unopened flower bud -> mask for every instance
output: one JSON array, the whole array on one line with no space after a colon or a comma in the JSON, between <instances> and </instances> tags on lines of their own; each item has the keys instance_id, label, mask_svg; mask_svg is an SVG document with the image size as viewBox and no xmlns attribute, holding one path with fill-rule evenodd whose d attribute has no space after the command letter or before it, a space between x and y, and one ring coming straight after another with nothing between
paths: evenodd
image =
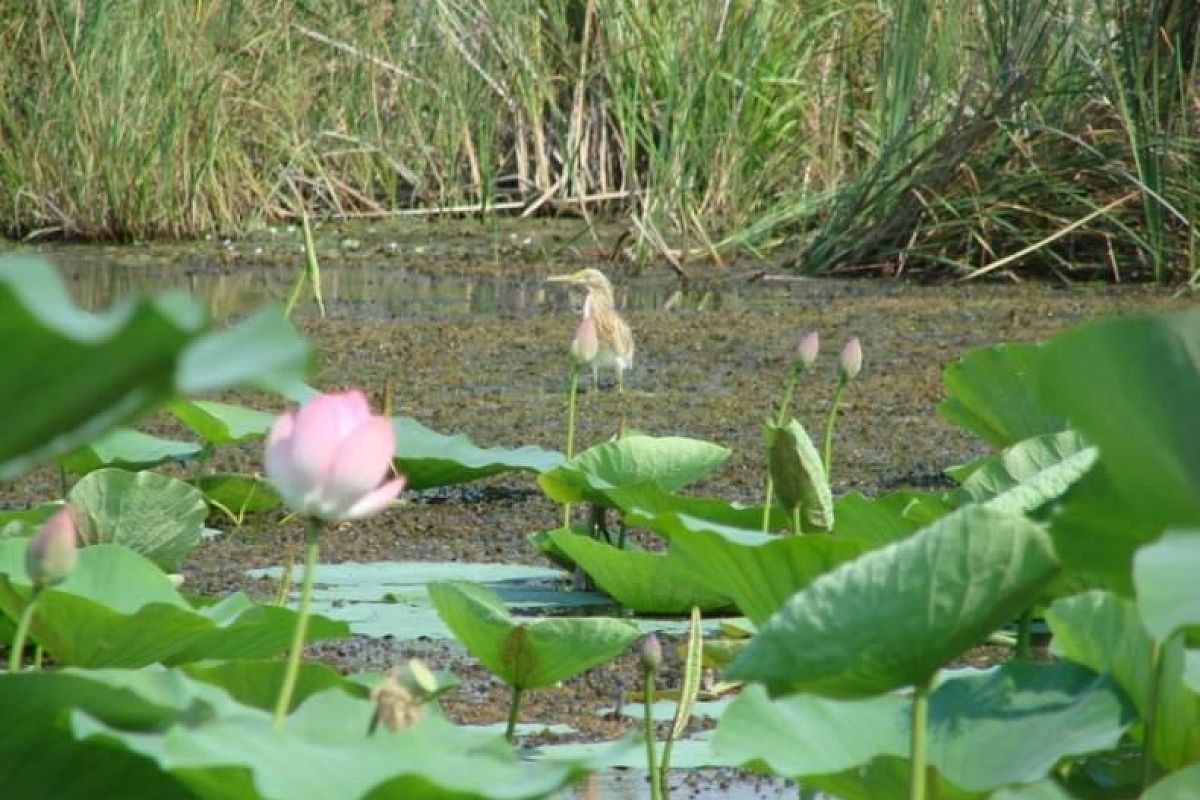
<instances>
[{"instance_id":1,"label":"unopened flower bud","mask_svg":"<svg viewBox=\"0 0 1200 800\"><path fill-rule=\"evenodd\" d=\"M653 633L649 633L642 641L639 652L640 662L643 670L653 673L657 673L661 666L662 660L662 649L658 637Z\"/></svg>"},{"instance_id":2,"label":"unopened flower bud","mask_svg":"<svg viewBox=\"0 0 1200 800\"><path fill-rule=\"evenodd\" d=\"M63 507L45 522L31 541L26 551L26 572L37 586L52 586L64 580L74 569L77 558L77 535L73 516L69 507Z\"/></svg>"},{"instance_id":3,"label":"unopened flower bud","mask_svg":"<svg viewBox=\"0 0 1200 800\"><path fill-rule=\"evenodd\" d=\"M570 348L571 356L577 366L584 366L590 363L596 358L599 348L598 334L595 319L590 316L585 316L581 320Z\"/></svg>"},{"instance_id":4,"label":"unopened flower bud","mask_svg":"<svg viewBox=\"0 0 1200 800\"><path fill-rule=\"evenodd\" d=\"M403 683L398 669L392 669L386 674L381 682L372 690L371 697L375 705L375 711L369 730L371 734L381 722L388 730L395 732L408 729L417 723L423 716L424 710L421 700Z\"/></svg>"},{"instance_id":5,"label":"unopened flower bud","mask_svg":"<svg viewBox=\"0 0 1200 800\"><path fill-rule=\"evenodd\" d=\"M861 371L863 359L863 354L861 344L858 338L854 337L847 342L840 355L839 364L839 377L842 381L847 382L854 380Z\"/></svg>"},{"instance_id":6,"label":"unopened flower bud","mask_svg":"<svg viewBox=\"0 0 1200 800\"><path fill-rule=\"evenodd\" d=\"M819 333L815 330L807 333L801 340L797 349L797 359L795 364L797 368L807 369L812 367L818 357L820 346L820 342Z\"/></svg>"}]
</instances>

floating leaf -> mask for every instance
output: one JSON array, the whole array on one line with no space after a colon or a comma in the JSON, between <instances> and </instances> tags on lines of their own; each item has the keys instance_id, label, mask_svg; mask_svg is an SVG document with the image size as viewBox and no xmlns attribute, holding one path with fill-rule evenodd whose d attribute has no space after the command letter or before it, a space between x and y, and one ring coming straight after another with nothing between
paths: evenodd
<instances>
[{"instance_id":1,"label":"floating leaf","mask_svg":"<svg viewBox=\"0 0 1200 800\"><path fill-rule=\"evenodd\" d=\"M170 404L170 410L181 422L211 445L225 445L264 437L270 429L276 418L274 414L256 409L214 401L176 400Z\"/></svg>"},{"instance_id":2,"label":"floating leaf","mask_svg":"<svg viewBox=\"0 0 1200 800\"><path fill-rule=\"evenodd\" d=\"M479 585L462 582L436 582L427 586L430 596L440 615L469 652L514 689L529 689L543 687L565 680L612 659L627 649L639 635L637 628L623 621L603 618L545 619L529 623L517 623L495 593Z\"/></svg>"},{"instance_id":3,"label":"floating leaf","mask_svg":"<svg viewBox=\"0 0 1200 800\"><path fill-rule=\"evenodd\" d=\"M671 540L670 553L704 585L731 598L738 609L756 624L762 624L794 594L839 565L857 557L867 549L862 543L833 536L780 536L716 525L676 514L664 514L655 519L654 528Z\"/></svg>"},{"instance_id":4,"label":"floating leaf","mask_svg":"<svg viewBox=\"0 0 1200 800\"><path fill-rule=\"evenodd\" d=\"M766 429L769 466L775 489L782 505L789 509L799 508L801 527L805 532L828 532L834 528L834 512L832 496L819 453L801 424L794 419L785 426L768 425Z\"/></svg>"},{"instance_id":5,"label":"floating leaf","mask_svg":"<svg viewBox=\"0 0 1200 800\"><path fill-rule=\"evenodd\" d=\"M967 507L898 543L869 552L823 576L795 596L767 622L727 674L730 679L764 682L774 694L808 691L843 697L866 696L928 681L938 669L1028 607L1054 575L1058 567L1047 534L1025 518L977 507Z\"/></svg>"},{"instance_id":6,"label":"floating leaf","mask_svg":"<svg viewBox=\"0 0 1200 800\"><path fill-rule=\"evenodd\" d=\"M510 471L520 471L542 473L558 466L564 460L560 453L531 446L509 449L498 447L480 448L463 435L448 435L437 432L409 417L393 417L393 426L396 432L396 463L399 470L407 476L406 488L416 490L462 483Z\"/></svg>"},{"instance_id":7,"label":"floating leaf","mask_svg":"<svg viewBox=\"0 0 1200 800\"><path fill-rule=\"evenodd\" d=\"M564 553L593 579L598 586L626 607L641 613L660 614L683 614L694 605L706 611L727 608L731 605L730 599L696 577L694 573L669 554L619 548L560 528L548 534L553 546Z\"/></svg>"},{"instance_id":8,"label":"floating leaf","mask_svg":"<svg viewBox=\"0 0 1200 800\"><path fill-rule=\"evenodd\" d=\"M626 515L626 520L632 525L648 526L656 515L670 513L685 515L694 519L737 528L758 530L762 524L763 507L759 505L746 505L713 498L693 497L671 493L652 483L641 483L635 485L605 490L604 496ZM791 519L780 509L776 507L771 509L769 525L772 529L788 525Z\"/></svg>"},{"instance_id":9,"label":"floating leaf","mask_svg":"<svg viewBox=\"0 0 1200 800\"><path fill-rule=\"evenodd\" d=\"M1064 419L1044 411L1034 393L1034 382L1042 353L1040 344L1002 344L974 350L945 368L942 375L948 398L937 407L943 417L973 433L994 446L1005 447L1034 436L1059 431L1065 427Z\"/></svg>"},{"instance_id":10,"label":"floating leaf","mask_svg":"<svg viewBox=\"0 0 1200 800\"><path fill-rule=\"evenodd\" d=\"M277 655L288 647L296 614L276 606L257 606L238 593L214 605L194 610L175 589L164 573L140 555L120 545L102 544L81 548L75 570L62 584L42 591L32 626L32 637L61 664L95 667L114 666L139 666L156 662L175 663L212 658L263 658ZM25 540L0 540L0 611L16 620L30 600L31 582L24 572ZM347 635L346 626L320 617L310 619L309 639L331 638Z\"/></svg>"},{"instance_id":11,"label":"floating leaf","mask_svg":"<svg viewBox=\"0 0 1200 800\"><path fill-rule=\"evenodd\" d=\"M199 454L203 449L199 444L164 439L127 428L114 428L96 440L59 458L58 463L64 468L74 473L82 475L104 467L115 467L128 470L143 470L168 462L180 462L190 460Z\"/></svg>"},{"instance_id":12,"label":"floating leaf","mask_svg":"<svg viewBox=\"0 0 1200 800\"><path fill-rule=\"evenodd\" d=\"M951 787L974 792L1038 780L1063 759L1114 747L1135 716L1127 700L1111 680L1071 663L1041 664L1014 662L984 672L973 671L942 681L931 695L927 734L929 763ZM910 700L893 694L853 700L837 700L802 694L771 700L763 688L751 685L723 714L713 743L718 758L767 768L782 776L800 778L848 771L882 757L907 758L910 745Z\"/></svg>"},{"instance_id":13,"label":"floating leaf","mask_svg":"<svg viewBox=\"0 0 1200 800\"><path fill-rule=\"evenodd\" d=\"M572 459L539 476L539 483L548 496L559 502L593 502L610 507L615 505L606 494L609 490L650 483L669 493L697 480L723 463L730 455L729 449L704 441L680 437L655 437L638 434L630 434L619 439L589 448Z\"/></svg>"},{"instance_id":14,"label":"floating leaf","mask_svg":"<svg viewBox=\"0 0 1200 800\"><path fill-rule=\"evenodd\" d=\"M133 472L112 468L90 472L72 488L68 497L74 507L86 513L88 522L82 527L88 542L115 542L138 552L167 571L175 571L199 541L208 509L202 494L188 483L154 472Z\"/></svg>"},{"instance_id":15,"label":"floating leaf","mask_svg":"<svg viewBox=\"0 0 1200 800\"><path fill-rule=\"evenodd\" d=\"M12 258L0 260L0 338L22 344L7 356L4 381L0 382L0 405L9 417L22 422L0 429L0 480L9 480L34 465L71 451L181 391L214 391L245 383L260 383L298 372L307 364L307 346L291 326L270 311L223 333L207 333L208 321L201 307L180 293L125 301L98 315L76 307L71 301L56 270L40 259Z\"/></svg>"},{"instance_id":16,"label":"floating leaf","mask_svg":"<svg viewBox=\"0 0 1200 800\"><path fill-rule=\"evenodd\" d=\"M1146 719L1150 703L1153 640L1142 625L1137 608L1133 603L1106 592L1094 591L1055 601L1046 611L1046 618L1053 633L1052 647L1055 653L1087 666L1098 672L1110 674L1129 697L1142 718ZM1185 661L1183 644L1176 639L1163 646L1155 743L1155 754L1158 762L1168 769L1174 769L1200 759L1200 696L1188 690L1182 679Z\"/></svg>"}]
</instances>

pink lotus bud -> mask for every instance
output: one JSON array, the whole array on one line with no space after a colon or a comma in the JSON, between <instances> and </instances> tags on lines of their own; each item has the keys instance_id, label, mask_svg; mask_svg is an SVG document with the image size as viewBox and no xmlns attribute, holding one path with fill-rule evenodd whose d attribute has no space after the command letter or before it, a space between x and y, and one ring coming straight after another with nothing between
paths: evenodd
<instances>
[{"instance_id":1,"label":"pink lotus bud","mask_svg":"<svg viewBox=\"0 0 1200 800\"><path fill-rule=\"evenodd\" d=\"M577 366L585 366L596 358L599 348L597 328L594 318L590 316L585 316L581 320L570 348L571 356Z\"/></svg>"},{"instance_id":2,"label":"pink lotus bud","mask_svg":"<svg viewBox=\"0 0 1200 800\"><path fill-rule=\"evenodd\" d=\"M796 367L806 369L811 368L818 356L820 348L820 342L819 333L815 330L808 332L801 340L797 349L797 356Z\"/></svg>"},{"instance_id":3,"label":"pink lotus bud","mask_svg":"<svg viewBox=\"0 0 1200 800\"><path fill-rule=\"evenodd\" d=\"M655 633L649 633L642 641L639 653L640 660L643 670L653 673L657 673L661 666L663 656L661 645L658 638Z\"/></svg>"},{"instance_id":4,"label":"pink lotus bud","mask_svg":"<svg viewBox=\"0 0 1200 800\"><path fill-rule=\"evenodd\" d=\"M863 355L861 344L858 338L854 337L847 342L840 355L839 364L839 377L843 382L848 382L856 378L862 369Z\"/></svg>"},{"instance_id":5,"label":"pink lotus bud","mask_svg":"<svg viewBox=\"0 0 1200 800\"><path fill-rule=\"evenodd\" d=\"M395 435L390 418L372 415L364 395L355 391L317 395L297 411L283 414L276 421L266 441L265 463L267 476L287 506L298 513L328 521L360 519L383 510L395 499L405 484L404 476L382 483L388 475L395 449Z\"/></svg>"},{"instance_id":6,"label":"pink lotus bud","mask_svg":"<svg viewBox=\"0 0 1200 800\"><path fill-rule=\"evenodd\" d=\"M70 507L63 507L45 522L31 541L26 550L26 572L36 585L49 586L60 583L73 571L77 560L77 535L73 516Z\"/></svg>"}]
</instances>

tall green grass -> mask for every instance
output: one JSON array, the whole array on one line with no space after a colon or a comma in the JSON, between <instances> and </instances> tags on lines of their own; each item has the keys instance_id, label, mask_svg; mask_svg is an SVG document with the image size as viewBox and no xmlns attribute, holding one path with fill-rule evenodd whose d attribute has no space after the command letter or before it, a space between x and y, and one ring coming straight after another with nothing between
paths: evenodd
<instances>
[{"instance_id":1,"label":"tall green grass","mask_svg":"<svg viewBox=\"0 0 1200 800\"><path fill-rule=\"evenodd\" d=\"M802 271L941 269L953 274L1010 274L1035 268L1063 275L1146 275L1165 280L1196 275L1200 142L1200 10L1189 0L640 0L431 0L421 3L266 0L33 0L0 8L0 224L9 235L129 239L241 230L265 220L300 217L299 202L315 217L378 216L444 208L460 213L568 213L626 218L640 242L680 256L767 252Z\"/></svg>"}]
</instances>

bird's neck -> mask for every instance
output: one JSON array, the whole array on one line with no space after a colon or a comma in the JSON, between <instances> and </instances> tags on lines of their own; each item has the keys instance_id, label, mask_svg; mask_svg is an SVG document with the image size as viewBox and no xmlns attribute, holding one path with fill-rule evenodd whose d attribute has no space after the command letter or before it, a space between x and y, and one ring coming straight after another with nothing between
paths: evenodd
<instances>
[{"instance_id":1,"label":"bird's neck","mask_svg":"<svg viewBox=\"0 0 1200 800\"><path fill-rule=\"evenodd\" d=\"M593 317L598 313L602 313L606 311L611 311L614 307L614 301L610 294L594 290L589 292L585 300L583 308L583 316L588 317Z\"/></svg>"}]
</instances>

